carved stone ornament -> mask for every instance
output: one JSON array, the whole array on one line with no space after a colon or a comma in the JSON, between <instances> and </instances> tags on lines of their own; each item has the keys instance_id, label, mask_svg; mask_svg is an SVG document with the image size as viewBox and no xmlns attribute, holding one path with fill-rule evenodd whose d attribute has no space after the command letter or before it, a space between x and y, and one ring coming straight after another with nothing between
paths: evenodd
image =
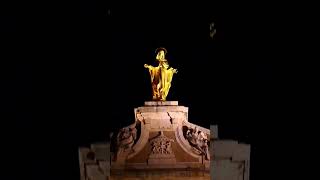
<instances>
[{"instance_id":1,"label":"carved stone ornament","mask_svg":"<svg viewBox=\"0 0 320 180\"><path fill-rule=\"evenodd\" d=\"M163 135L163 134L162 130L160 136L152 140L151 143L152 149L151 154L173 154L172 147L171 148L171 143L175 141L172 139L170 139Z\"/></svg>"},{"instance_id":2,"label":"carved stone ornament","mask_svg":"<svg viewBox=\"0 0 320 180\"><path fill-rule=\"evenodd\" d=\"M174 140L167 137L163 134L163 131L161 131L159 135L154 138L150 139L151 151L149 155L148 162L151 164L172 163L176 161L175 158L172 148L172 144L174 141Z\"/></svg>"},{"instance_id":3,"label":"carved stone ornament","mask_svg":"<svg viewBox=\"0 0 320 180\"><path fill-rule=\"evenodd\" d=\"M122 128L119 132L117 136L117 140L116 145L117 143L116 150L116 156L114 157L114 161L115 160L119 157L121 153L126 152L129 150L131 150L137 137L137 130L134 126L133 128L128 127L126 128Z\"/></svg>"},{"instance_id":4,"label":"carved stone ornament","mask_svg":"<svg viewBox=\"0 0 320 180\"><path fill-rule=\"evenodd\" d=\"M185 136L191 146L199 155L203 155L204 156L206 160L210 160L209 149L209 148L208 144L209 140L206 134L203 132L199 130L198 131L196 127L194 129L190 128L187 129Z\"/></svg>"}]
</instances>

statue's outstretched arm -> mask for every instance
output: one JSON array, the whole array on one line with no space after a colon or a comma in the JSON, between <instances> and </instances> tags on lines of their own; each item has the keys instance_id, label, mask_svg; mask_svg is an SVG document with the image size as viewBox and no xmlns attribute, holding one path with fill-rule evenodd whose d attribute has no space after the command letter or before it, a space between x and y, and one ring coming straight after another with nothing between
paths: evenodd
<instances>
[{"instance_id":1,"label":"statue's outstretched arm","mask_svg":"<svg viewBox=\"0 0 320 180\"><path fill-rule=\"evenodd\" d=\"M173 69L173 73L178 73L178 70L177 69Z\"/></svg>"},{"instance_id":2,"label":"statue's outstretched arm","mask_svg":"<svg viewBox=\"0 0 320 180\"><path fill-rule=\"evenodd\" d=\"M144 67L150 69L155 68L153 66L146 64L144 64Z\"/></svg>"},{"instance_id":3,"label":"statue's outstretched arm","mask_svg":"<svg viewBox=\"0 0 320 180\"><path fill-rule=\"evenodd\" d=\"M178 73L178 70L171 67L169 70L170 70L174 73Z\"/></svg>"},{"instance_id":4,"label":"statue's outstretched arm","mask_svg":"<svg viewBox=\"0 0 320 180\"><path fill-rule=\"evenodd\" d=\"M150 67L150 65L146 64L144 64L144 67L149 69Z\"/></svg>"}]
</instances>

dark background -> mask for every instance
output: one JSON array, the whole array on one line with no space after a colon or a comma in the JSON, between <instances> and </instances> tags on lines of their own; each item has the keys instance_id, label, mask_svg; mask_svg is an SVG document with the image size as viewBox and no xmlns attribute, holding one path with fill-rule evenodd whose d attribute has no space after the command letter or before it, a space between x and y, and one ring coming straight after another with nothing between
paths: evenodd
<instances>
[{"instance_id":1,"label":"dark background","mask_svg":"<svg viewBox=\"0 0 320 180\"><path fill-rule=\"evenodd\" d=\"M0 79L1 95L1 109L3 125L2 155L7 169L3 175L7 177L16 177L27 179L79 179L78 147L106 140L110 132L132 123L134 119L133 108L138 107L151 98L151 89L148 71L142 65L155 63L155 48L162 46L168 49L167 58L171 66L180 70L174 77L168 100L178 100L180 105L189 106L189 121L209 129L209 124L218 124L220 139L232 139L251 144L251 180L273 177L279 169L274 160L278 157L284 158L288 155L281 147L285 144L287 135L284 115L278 115L283 109L284 101L281 88L286 82L276 76L275 70L280 68L277 54L283 41L278 37L283 33L280 29L272 28L281 22L275 14L278 10L276 6L241 2L236 4L211 3L203 4L184 3L176 6L162 2L152 4L127 4L117 5L113 3L83 0L72 4L61 3L45 5L40 8L33 7L27 10L23 5L7 9L3 6L1 18L1 38L4 45ZM210 39L209 25L211 21L215 23L216 35Z\"/></svg>"}]
</instances>

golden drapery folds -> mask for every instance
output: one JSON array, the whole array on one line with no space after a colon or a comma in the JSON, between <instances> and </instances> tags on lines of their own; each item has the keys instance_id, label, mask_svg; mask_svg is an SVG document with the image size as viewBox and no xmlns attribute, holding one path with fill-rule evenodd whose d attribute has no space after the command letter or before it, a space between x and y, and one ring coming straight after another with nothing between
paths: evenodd
<instances>
[{"instance_id":1,"label":"golden drapery folds","mask_svg":"<svg viewBox=\"0 0 320 180\"><path fill-rule=\"evenodd\" d=\"M150 75L151 76L152 92L153 100L161 101L165 101L168 94L170 88L173 75L174 74L178 72L177 69L170 67L169 66L168 62L165 58L165 53L166 55L167 51L165 48L158 48L156 51L157 54L156 59L158 61L159 65L156 67L154 67L150 65L145 64L144 67L149 69Z\"/></svg>"}]
</instances>

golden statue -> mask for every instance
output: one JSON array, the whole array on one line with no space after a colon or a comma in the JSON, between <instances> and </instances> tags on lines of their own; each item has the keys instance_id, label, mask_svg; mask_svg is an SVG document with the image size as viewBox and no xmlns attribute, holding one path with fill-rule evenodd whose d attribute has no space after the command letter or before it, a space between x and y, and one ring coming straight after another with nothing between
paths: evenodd
<instances>
[{"instance_id":1,"label":"golden statue","mask_svg":"<svg viewBox=\"0 0 320 180\"><path fill-rule=\"evenodd\" d=\"M178 72L177 69L173 69L171 66L169 69L169 65L168 62L165 58L165 53L166 55L167 51L165 48L159 48L155 50L157 54L156 59L158 61L159 65L156 67L154 67L150 65L145 64L144 67L149 69L150 75L151 76L152 92L153 100L158 100L165 101L168 94L170 88L173 75L173 74Z\"/></svg>"}]
</instances>

